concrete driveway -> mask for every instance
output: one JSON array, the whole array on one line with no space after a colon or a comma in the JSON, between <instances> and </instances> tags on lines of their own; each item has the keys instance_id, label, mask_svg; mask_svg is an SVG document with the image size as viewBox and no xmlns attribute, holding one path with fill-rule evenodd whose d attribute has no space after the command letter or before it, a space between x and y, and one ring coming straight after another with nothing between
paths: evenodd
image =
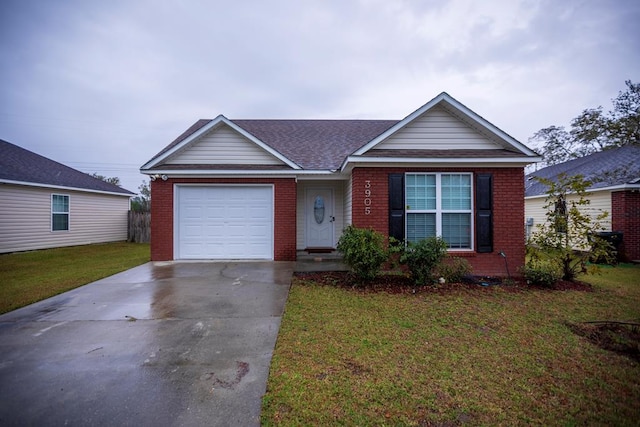
<instances>
[{"instance_id":1,"label":"concrete driveway","mask_svg":"<svg viewBox=\"0 0 640 427\"><path fill-rule=\"evenodd\" d=\"M118 425L122 426L259 425L261 398L265 391L270 363L291 281L294 263L281 262L149 263L10 313L0 316L0 425Z\"/></svg>"}]
</instances>

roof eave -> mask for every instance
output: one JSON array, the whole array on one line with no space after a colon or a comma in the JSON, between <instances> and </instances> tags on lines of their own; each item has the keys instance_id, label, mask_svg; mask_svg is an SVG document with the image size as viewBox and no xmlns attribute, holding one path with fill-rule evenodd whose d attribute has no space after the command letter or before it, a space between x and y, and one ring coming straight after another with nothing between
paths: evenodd
<instances>
[{"instance_id":1,"label":"roof eave","mask_svg":"<svg viewBox=\"0 0 640 427\"><path fill-rule=\"evenodd\" d=\"M190 135L178 144L159 156L152 159L141 167L141 171L155 167L162 164L162 162L200 137L222 123L228 126L278 159L293 169L301 169L300 165L294 162L279 152L263 142L221 114L199 129Z\"/></svg>"},{"instance_id":2,"label":"roof eave","mask_svg":"<svg viewBox=\"0 0 640 427\"><path fill-rule=\"evenodd\" d=\"M342 174L337 170L304 170L300 169L296 170L289 169L277 170L262 170L240 169L187 169L183 170L167 169L158 169L149 170L140 170L141 173L154 178L151 179L161 179L164 174L167 178L185 178L204 177L208 178L249 176L247 177L308 177L315 176L334 177L338 177Z\"/></svg>"},{"instance_id":3,"label":"roof eave","mask_svg":"<svg viewBox=\"0 0 640 427\"><path fill-rule=\"evenodd\" d=\"M612 186L596 188L590 188L586 189L586 193L593 193L605 191L624 191L628 190L635 191L640 191L640 183L635 184L633 183L623 183L625 184L612 185ZM546 193L539 193L534 195L525 196L525 199L533 199L546 197L549 195Z\"/></svg>"},{"instance_id":4,"label":"roof eave","mask_svg":"<svg viewBox=\"0 0 640 427\"><path fill-rule=\"evenodd\" d=\"M74 191L93 193L126 197L133 197L136 195L126 190L124 190L128 193L113 192L109 191L92 189L77 187L56 185L50 184L21 181L10 180L4 179L0 179L0 184L5 184L25 186L43 188L47 188L59 190Z\"/></svg>"},{"instance_id":5,"label":"roof eave","mask_svg":"<svg viewBox=\"0 0 640 427\"><path fill-rule=\"evenodd\" d=\"M523 167L529 164L541 161L542 157L499 157L465 158L456 157L448 158L409 158L377 157L349 156L345 161L341 167L341 171L348 170L350 165L359 164L371 164L378 167L382 164L412 166L428 166L432 167L445 166L450 166L458 164L466 166L472 164L480 165L482 167L492 166L511 167Z\"/></svg>"}]
</instances>

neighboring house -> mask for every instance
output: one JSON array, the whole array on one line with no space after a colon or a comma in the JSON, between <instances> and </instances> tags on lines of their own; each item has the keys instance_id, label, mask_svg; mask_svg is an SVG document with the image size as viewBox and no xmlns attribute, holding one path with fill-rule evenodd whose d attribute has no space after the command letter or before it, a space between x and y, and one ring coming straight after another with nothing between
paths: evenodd
<instances>
[{"instance_id":1,"label":"neighboring house","mask_svg":"<svg viewBox=\"0 0 640 427\"><path fill-rule=\"evenodd\" d=\"M524 262L524 166L539 159L538 155L448 95L442 93L402 120L230 120L221 115L212 120L199 120L140 168L141 172L151 176L152 205L151 260L198 259L253 259L296 260L298 251L320 252L333 250L345 226L370 227L387 235L414 241L436 234L443 236L450 246L450 253L467 258L477 274L506 275L505 264L498 252L503 251L513 271Z\"/></svg>"},{"instance_id":2,"label":"neighboring house","mask_svg":"<svg viewBox=\"0 0 640 427\"><path fill-rule=\"evenodd\" d=\"M543 208L547 194L547 187L534 178L541 177L555 181L559 175L564 173L568 176L582 175L585 179L594 182L588 189L590 204L583 209L594 218L603 211L609 212L609 216L603 222L604 231L622 232L622 244L619 249L623 259L640 260L640 146L636 145L610 149L544 168L526 176L525 210L527 234L535 230L535 225L544 223L546 219L546 212Z\"/></svg>"},{"instance_id":3,"label":"neighboring house","mask_svg":"<svg viewBox=\"0 0 640 427\"><path fill-rule=\"evenodd\" d=\"M127 214L132 193L115 185L105 182L0 139L0 253L127 240Z\"/></svg>"}]
</instances>

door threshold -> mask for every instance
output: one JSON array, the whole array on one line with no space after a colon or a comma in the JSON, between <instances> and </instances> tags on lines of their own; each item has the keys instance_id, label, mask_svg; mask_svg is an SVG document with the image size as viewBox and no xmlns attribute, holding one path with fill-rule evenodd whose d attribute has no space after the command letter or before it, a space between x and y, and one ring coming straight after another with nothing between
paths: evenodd
<instances>
[{"instance_id":1,"label":"door threshold","mask_svg":"<svg viewBox=\"0 0 640 427\"><path fill-rule=\"evenodd\" d=\"M331 253L335 251L335 248L327 247L315 247L311 248L309 247L304 249L308 254L324 254Z\"/></svg>"}]
</instances>

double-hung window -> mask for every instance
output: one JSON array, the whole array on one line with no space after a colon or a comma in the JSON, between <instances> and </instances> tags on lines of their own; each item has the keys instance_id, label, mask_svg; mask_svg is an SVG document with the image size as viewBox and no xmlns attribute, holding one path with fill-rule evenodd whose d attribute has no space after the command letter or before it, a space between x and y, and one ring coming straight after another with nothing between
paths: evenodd
<instances>
[{"instance_id":1,"label":"double-hung window","mask_svg":"<svg viewBox=\"0 0 640 427\"><path fill-rule=\"evenodd\" d=\"M52 231L69 231L69 196L67 195L52 194L51 208L52 218Z\"/></svg>"},{"instance_id":2,"label":"double-hung window","mask_svg":"<svg viewBox=\"0 0 640 427\"><path fill-rule=\"evenodd\" d=\"M407 173L405 177L406 223L406 237L408 241L415 242L433 236L441 236L446 242L450 249L472 249L472 232L473 228L472 219L472 175L468 173Z\"/></svg>"}]
</instances>

